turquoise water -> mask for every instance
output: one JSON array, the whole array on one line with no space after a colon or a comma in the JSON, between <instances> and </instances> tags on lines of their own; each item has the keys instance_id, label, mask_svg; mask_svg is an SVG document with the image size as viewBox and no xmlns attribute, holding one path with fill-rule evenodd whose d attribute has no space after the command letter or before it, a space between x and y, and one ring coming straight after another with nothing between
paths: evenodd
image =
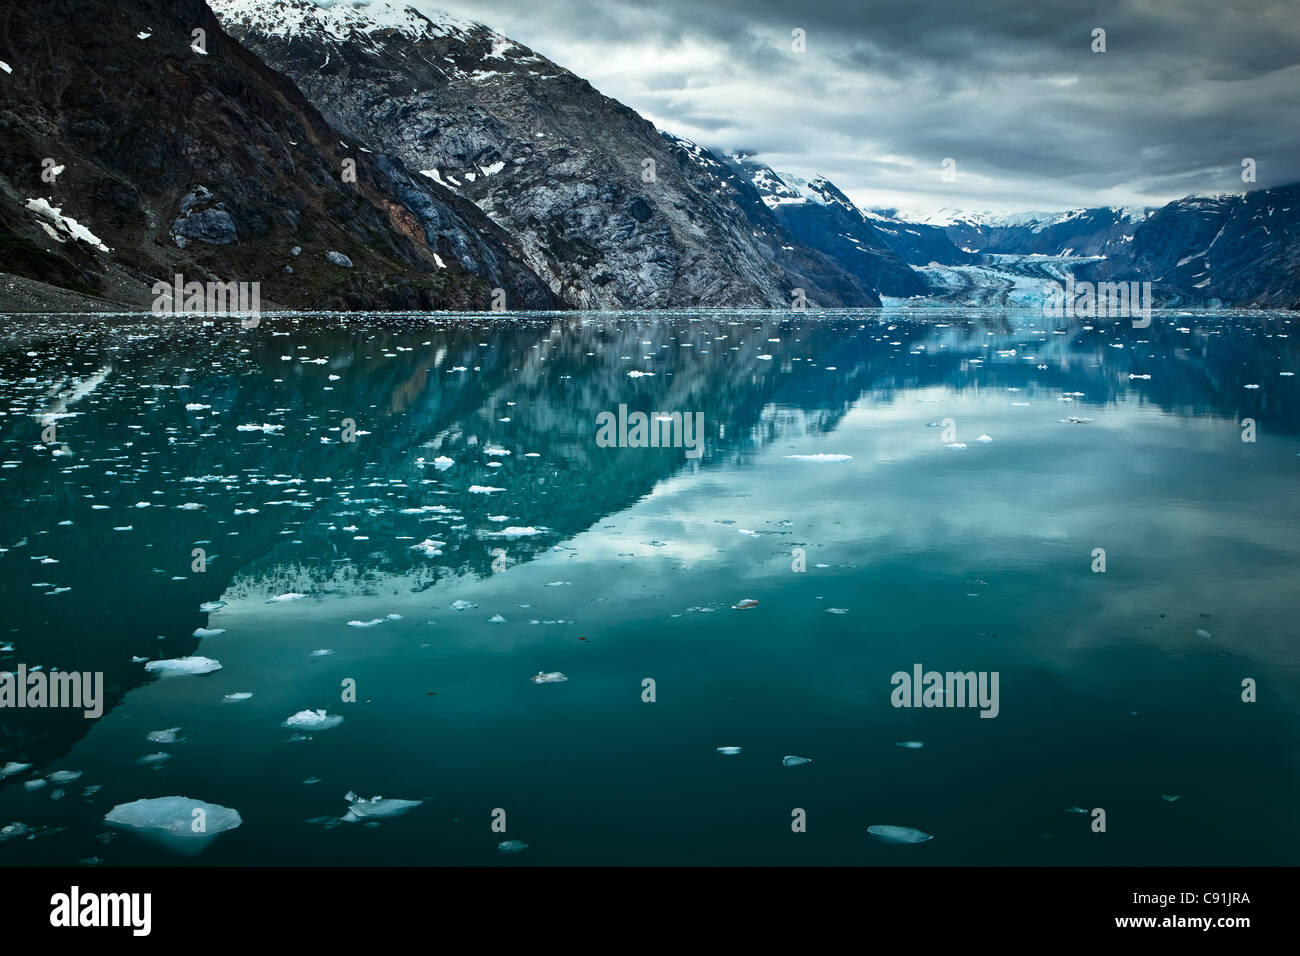
<instances>
[{"instance_id":1,"label":"turquoise water","mask_svg":"<svg viewBox=\"0 0 1300 956\"><path fill-rule=\"evenodd\" d=\"M104 672L107 707L97 721L67 710L0 710L0 765L33 763L0 781L0 825L22 823L0 846L0 864L1284 864L1298 859L1300 666L1295 583L1300 561L1300 410L1291 315L1158 312L1150 328L1054 323L1032 312L919 312L264 317L260 325L75 317L5 318L0 339L0 578L0 666ZM243 823L184 854L103 821L115 804L180 795L238 810ZM926 670L998 674L997 717L971 707L893 707L891 675ZM703 413L705 449L598 446L597 415L628 411ZM346 821L350 793L423 802L397 816ZM155 678L144 664L194 654L221 662L207 675ZM866 832L871 825L911 826L934 837L917 845L886 844ZM320 708L344 722L313 732L281 726L291 714ZM562 672L567 681L532 684L537 672ZM177 727L174 743L146 738Z\"/></svg>"}]
</instances>

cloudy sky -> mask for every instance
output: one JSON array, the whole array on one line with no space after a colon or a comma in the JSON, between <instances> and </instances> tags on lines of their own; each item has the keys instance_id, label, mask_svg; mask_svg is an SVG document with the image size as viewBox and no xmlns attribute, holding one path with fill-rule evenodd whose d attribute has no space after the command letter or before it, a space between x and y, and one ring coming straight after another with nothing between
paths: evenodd
<instances>
[{"instance_id":1,"label":"cloudy sky","mask_svg":"<svg viewBox=\"0 0 1300 956\"><path fill-rule=\"evenodd\" d=\"M929 212L946 207L999 212L1092 205L1157 204L1192 193L1227 192L1300 181L1300 9L1293 0L1176 0L1084 3L1055 0L871 0L864 2L745 0L416 0L414 5L477 20L553 59L666 129L712 148L750 151L780 171L829 177L861 205ZM1242 159L1257 163L1257 184L1242 184ZM1093 53L1093 30L1105 29L1105 53ZM792 50L792 30L804 30L806 52ZM955 181L944 182L941 164L955 160Z\"/></svg>"}]
</instances>

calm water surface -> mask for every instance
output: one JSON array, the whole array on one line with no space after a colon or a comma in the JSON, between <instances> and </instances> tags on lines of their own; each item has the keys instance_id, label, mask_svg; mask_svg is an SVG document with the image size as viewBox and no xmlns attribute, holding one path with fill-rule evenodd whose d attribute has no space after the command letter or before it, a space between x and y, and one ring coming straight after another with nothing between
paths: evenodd
<instances>
[{"instance_id":1,"label":"calm water surface","mask_svg":"<svg viewBox=\"0 0 1300 956\"><path fill-rule=\"evenodd\" d=\"M1290 315L1158 313L1150 327L1057 325L1032 312L877 312L263 318L260 327L84 317L0 318L0 666L104 672L107 704L98 721L67 711L0 710L0 764L33 764L0 780L0 826L21 823L0 846L0 865L71 864L1294 864L1300 856L1300 659L1296 580L1300 562L1300 358ZM114 805L174 794L236 809L244 821L187 856L104 822ZM984 720L977 708L894 708L891 674L923 669L998 673L999 714ZM627 409L704 414L705 450L597 446L596 417ZM397 817L348 822L348 794L423 801ZM213 673L157 679L144 663L196 654L221 662ZM921 845L886 845L866 832L875 824L915 827L934 837ZM327 731L285 728L289 715L318 708L345 720ZM537 672L563 672L568 681L534 685ZM794 809L806 812L806 833L791 832ZM145 736L177 727L171 744Z\"/></svg>"}]
</instances>

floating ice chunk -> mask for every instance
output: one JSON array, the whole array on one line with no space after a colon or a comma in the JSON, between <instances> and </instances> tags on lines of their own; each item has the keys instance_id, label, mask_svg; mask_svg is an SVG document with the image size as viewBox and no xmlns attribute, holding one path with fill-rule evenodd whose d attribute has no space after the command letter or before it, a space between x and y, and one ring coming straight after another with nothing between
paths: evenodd
<instances>
[{"instance_id":1,"label":"floating ice chunk","mask_svg":"<svg viewBox=\"0 0 1300 956\"><path fill-rule=\"evenodd\" d=\"M525 527L517 526L509 526L499 531L486 533L486 536L493 537L502 537L512 539L533 536L543 533L540 529L530 526Z\"/></svg>"},{"instance_id":2,"label":"floating ice chunk","mask_svg":"<svg viewBox=\"0 0 1300 956\"><path fill-rule=\"evenodd\" d=\"M832 614L841 615L849 613L849 609L843 608L828 608L826 612Z\"/></svg>"},{"instance_id":3,"label":"floating ice chunk","mask_svg":"<svg viewBox=\"0 0 1300 956\"><path fill-rule=\"evenodd\" d=\"M492 617L488 619L488 623L505 623L506 619L498 613L493 615Z\"/></svg>"},{"instance_id":4,"label":"floating ice chunk","mask_svg":"<svg viewBox=\"0 0 1300 956\"><path fill-rule=\"evenodd\" d=\"M285 594L279 595L268 599L266 603L281 603L299 600L305 598L305 594L290 592Z\"/></svg>"},{"instance_id":5,"label":"floating ice chunk","mask_svg":"<svg viewBox=\"0 0 1300 956\"><path fill-rule=\"evenodd\" d=\"M145 671L157 673L164 677L171 676L198 675L206 674L221 669L221 664L216 660L199 656L190 656L174 659L149 661L145 666Z\"/></svg>"},{"instance_id":6,"label":"floating ice chunk","mask_svg":"<svg viewBox=\"0 0 1300 956\"><path fill-rule=\"evenodd\" d=\"M214 601L210 602L206 602L200 605L199 610L206 613L213 613L218 611L227 606L227 602L221 601Z\"/></svg>"},{"instance_id":7,"label":"floating ice chunk","mask_svg":"<svg viewBox=\"0 0 1300 956\"><path fill-rule=\"evenodd\" d=\"M349 810L341 819L348 822L356 822L362 819L391 818L402 814L424 802L420 800L387 799L377 796L368 799L358 798L351 792L344 798L349 800Z\"/></svg>"},{"instance_id":8,"label":"floating ice chunk","mask_svg":"<svg viewBox=\"0 0 1300 956\"><path fill-rule=\"evenodd\" d=\"M304 710L294 714L281 723L283 727L298 730L327 730L339 726L345 719L340 715L328 715L324 709Z\"/></svg>"},{"instance_id":9,"label":"floating ice chunk","mask_svg":"<svg viewBox=\"0 0 1300 956\"><path fill-rule=\"evenodd\" d=\"M368 621L352 620L347 622L348 626L362 628L368 628L377 626L385 622L383 621L385 620L376 618Z\"/></svg>"},{"instance_id":10,"label":"floating ice chunk","mask_svg":"<svg viewBox=\"0 0 1300 956\"><path fill-rule=\"evenodd\" d=\"M742 748L738 746L724 746L716 748L716 752L723 755L737 755L741 753Z\"/></svg>"},{"instance_id":11,"label":"floating ice chunk","mask_svg":"<svg viewBox=\"0 0 1300 956\"><path fill-rule=\"evenodd\" d=\"M535 676L530 679L532 683L539 684L559 682L563 682L568 680L567 676L560 672L543 672L539 671Z\"/></svg>"},{"instance_id":12,"label":"floating ice chunk","mask_svg":"<svg viewBox=\"0 0 1300 956\"><path fill-rule=\"evenodd\" d=\"M1196 636L1207 639L1211 638L1213 636L1209 632L1203 629L1196 629L1195 632Z\"/></svg>"},{"instance_id":13,"label":"floating ice chunk","mask_svg":"<svg viewBox=\"0 0 1300 956\"><path fill-rule=\"evenodd\" d=\"M460 599L452 602L450 607L459 611L462 611L467 609L476 608L477 604Z\"/></svg>"},{"instance_id":14,"label":"floating ice chunk","mask_svg":"<svg viewBox=\"0 0 1300 956\"><path fill-rule=\"evenodd\" d=\"M440 471L445 471L454 465L453 459L445 456L440 456L435 458L433 464Z\"/></svg>"},{"instance_id":15,"label":"floating ice chunk","mask_svg":"<svg viewBox=\"0 0 1300 956\"><path fill-rule=\"evenodd\" d=\"M810 758L807 758L795 756L784 756L782 762L783 766L790 767L805 764L812 762Z\"/></svg>"},{"instance_id":16,"label":"floating ice chunk","mask_svg":"<svg viewBox=\"0 0 1300 956\"><path fill-rule=\"evenodd\" d=\"M333 649L318 649L313 651L308 655L311 657L321 657L333 655L334 653Z\"/></svg>"},{"instance_id":17,"label":"floating ice chunk","mask_svg":"<svg viewBox=\"0 0 1300 956\"><path fill-rule=\"evenodd\" d=\"M488 494L506 490L503 488L499 488L490 486L472 485L468 489L468 493L483 494Z\"/></svg>"},{"instance_id":18,"label":"floating ice chunk","mask_svg":"<svg viewBox=\"0 0 1300 956\"><path fill-rule=\"evenodd\" d=\"M967 444L960 442L952 442L946 444L946 447L956 450L963 450L967 448Z\"/></svg>"},{"instance_id":19,"label":"floating ice chunk","mask_svg":"<svg viewBox=\"0 0 1300 956\"><path fill-rule=\"evenodd\" d=\"M548 582L543 586L550 587L556 587L570 585L572 582L564 581L551 581L553 582Z\"/></svg>"},{"instance_id":20,"label":"floating ice chunk","mask_svg":"<svg viewBox=\"0 0 1300 956\"><path fill-rule=\"evenodd\" d=\"M158 752L139 757L135 763L142 765L157 767L172 757L171 753L161 752Z\"/></svg>"},{"instance_id":21,"label":"floating ice chunk","mask_svg":"<svg viewBox=\"0 0 1300 956\"><path fill-rule=\"evenodd\" d=\"M733 609L749 609L759 605L759 601L754 599L747 598L739 601L733 606Z\"/></svg>"},{"instance_id":22,"label":"floating ice chunk","mask_svg":"<svg viewBox=\"0 0 1300 956\"><path fill-rule=\"evenodd\" d=\"M253 692L237 692L228 694L223 697L223 702L239 702L249 699L253 696Z\"/></svg>"},{"instance_id":23,"label":"floating ice chunk","mask_svg":"<svg viewBox=\"0 0 1300 956\"><path fill-rule=\"evenodd\" d=\"M226 628L207 628L199 627L193 632L193 636L197 638L214 637L226 632Z\"/></svg>"},{"instance_id":24,"label":"floating ice chunk","mask_svg":"<svg viewBox=\"0 0 1300 956\"><path fill-rule=\"evenodd\" d=\"M853 456L842 454L826 454L801 455L788 455L783 457L788 459L809 462L842 462L851 460Z\"/></svg>"},{"instance_id":25,"label":"floating ice chunk","mask_svg":"<svg viewBox=\"0 0 1300 956\"><path fill-rule=\"evenodd\" d=\"M394 621L402 620L402 615L397 613L391 613L386 616L384 620L389 622Z\"/></svg>"},{"instance_id":26,"label":"floating ice chunk","mask_svg":"<svg viewBox=\"0 0 1300 956\"><path fill-rule=\"evenodd\" d=\"M529 845L519 840L511 840L503 841L499 843L497 848L499 852L508 854L521 852L527 849Z\"/></svg>"},{"instance_id":27,"label":"floating ice chunk","mask_svg":"<svg viewBox=\"0 0 1300 956\"><path fill-rule=\"evenodd\" d=\"M509 450L497 447L484 448L484 454L488 456L509 456L513 453Z\"/></svg>"},{"instance_id":28,"label":"floating ice chunk","mask_svg":"<svg viewBox=\"0 0 1300 956\"><path fill-rule=\"evenodd\" d=\"M899 844L919 844L933 839L932 835L914 828L888 825L873 825L868 827L868 832L872 835L885 842Z\"/></svg>"},{"instance_id":29,"label":"floating ice chunk","mask_svg":"<svg viewBox=\"0 0 1300 956\"><path fill-rule=\"evenodd\" d=\"M991 437L986 434L982 434L975 439L976 442L985 443L989 443L993 441Z\"/></svg>"},{"instance_id":30,"label":"floating ice chunk","mask_svg":"<svg viewBox=\"0 0 1300 956\"><path fill-rule=\"evenodd\" d=\"M1087 814L1088 810L1076 806L1072 806L1067 808L1065 812L1073 814Z\"/></svg>"},{"instance_id":31,"label":"floating ice chunk","mask_svg":"<svg viewBox=\"0 0 1300 956\"><path fill-rule=\"evenodd\" d=\"M259 425L255 424L245 424L237 426L237 431L246 432L261 431L259 432L270 433L283 430L284 425L263 424Z\"/></svg>"},{"instance_id":32,"label":"floating ice chunk","mask_svg":"<svg viewBox=\"0 0 1300 956\"><path fill-rule=\"evenodd\" d=\"M1171 803L1181 799L1182 795L1180 794L1162 794L1162 799L1166 801Z\"/></svg>"},{"instance_id":33,"label":"floating ice chunk","mask_svg":"<svg viewBox=\"0 0 1300 956\"><path fill-rule=\"evenodd\" d=\"M920 749L924 747L924 742L920 741L903 741L896 743L896 746L905 749Z\"/></svg>"},{"instance_id":34,"label":"floating ice chunk","mask_svg":"<svg viewBox=\"0 0 1300 956\"><path fill-rule=\"evenodd\" d=\"M149 741L159 743L176 743L181 727L175 727L158 731L151 731L146 736Z\"/></svg>"},{"instance_id":35,"label":"floating ice chunk","mask_svg":"<svg viewBox=\"0 0 1300 956\"><path fill-rule=\"evenodd\" d=\"M1244 386L1245 389L1254 390L1259 389L1261 385L1255 384L1248 384Z\"/></svg>"},{"instance_id":36,"label":"floating ice chunk","mask_svg":"<svg viewBox=\"0 0 1300 956\"><path fill-rule=\"evenodd\" d=\"M646 377L653 377L656 373L636 370L628 371L628 376L633 378Z\"/></svg>"},{"instance_id":37,"label":"floating ice chunk","mask_svg":"<svg viewBox=\"0 0 1300 956\"><path fill-rule=\"evenodd\" d=\"M25 781L23 785L25 790L32 791L44 788L48 785L48 781L41 778L36 778Z\"/></svg>"},{"instance_id":38,"label":"floating ice chunk","mask_svg":"<svg viewBox=\"0 0 1300 956\"><path fill-rule=\"evenodd\" d=\"M240 814L232 809L182 796L170 796L140 800L115 806L105 817L105 823L131 830L178 852L190 854L199 852L218 834L238 827L243 823Z\"/></svg>"}]
</instances>

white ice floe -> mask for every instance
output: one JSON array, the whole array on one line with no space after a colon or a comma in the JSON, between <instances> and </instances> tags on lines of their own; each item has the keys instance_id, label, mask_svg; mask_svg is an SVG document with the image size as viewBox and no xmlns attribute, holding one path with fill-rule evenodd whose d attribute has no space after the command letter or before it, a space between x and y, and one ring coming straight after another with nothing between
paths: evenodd
<instances>
[{"instance_id":1,"label":"white ice floe","mask_svg":"<svg viewBox=\"0 0 1300 956\"><path fill-rule=\"evenodd\" d=\"M852 456L844 454L815 454L811 455L788 455L783 457L792 460L821 463L832 462L842 462L852 460Z\"/></svg>"},{"instance_id":2,"label":"white ice floe","mask_svg":"<svg viewBox=\"0 0 1300 956\"><path fill-rule=\"evenodd\" d=\"M796 756L784 756L782 762L784 766L790 767L810 763L812 759Z\"/></svg>"},{"instance_id":3,"label":"white ice floe","mask_svg":"<svg viewBox=\"0 0 1300 956\"><path fill-rule=\"evenodd\" d=\"M924 747L924 743L920 741L903 741L896 743L896 746L906 749L920 749Z\"/></svg>"},{"instance_id":4,"label":"white ice floe","mask_svg":"<svg viewBox=\"0 0 1300 956\"><path fill-rule=\"evenodd\" d=\"M195 629L192 636L199 638L214 637L226 632L226 628L206 628L200 627Z\"/></svg>"},{"instance_id":5,"label":"white ice floe","mask_svg":"<svg viewBox=\"0 0 1300 956\"><path fill-rule=\"evenodd\" d=\"M510 854L525 851L529 845L521 841L512 839L512 840L503 841L499 843L497 848L500 852Z\"/></svg>"},{"instance_id":6,"label":"white ice floe","mask_svg":"<svg viewBox=\"0 0 1300 956\"><path fill-rule=\"evenodd\" d=\"M271 433L283 430L284 425L264 424L259 425L257 424L245 424L237 426L237 431L246 432L251 432L258 431L266 433Z\"/></svg>"},{"instance_id":7,"label":"white ice floe","mask_svg":"<svg viewBox=\"0 0 1300 956\"><path fill-rule=\"evenodd\" d=\"M653 377L656 373L636 370L628 371L628 376L633 378L646 377Z\"/></svg>"},{"instance_id":8,"label":"white ice floe","mask_svg":"<svg viewBox=\"0 0 1300 956\"><path fill-rule=\"evenodd\" d=\"M223 702L238 702L250 699L254 694L251 692L236 692L228 694L223 697Z\"/></svg>"},{"instance_id":9,"label":"white ice floe","mask_svg":"<svg viewBox=\"0 0 1300 956\"><path fill-rule=\"evenodd\" d=\"M334 651L331 649L317 649L310 652L309 656L316 658L333 655Z\"/></svg>"},{"instance_id":10,"label":"white ice floe","mask_svg":"<svg viewBox=\"0 0 1300 956\"><path fill-rule=\"evenodd\" d=\"M468 489L468 493L483 494L489 494L505 490L504 488L500 488L488 486L476 485L471 485Z\"/></svg>"},{"instance_id":11,"label":"white ice floe","mask_svg":"<svg viewBox=\"0 0 1300 956\"><path fill-rule=\"evenodd\" d=\"M387 799L377 796L368 799L357 797L355 793L349 792L344 798L349 801L349 811L341 818L346 822L355 822L362 819L390 818L398 816L422 804L422 800Z\"/></svg>"},{"instance_id":12,"label":"white ice floe","mask_svg":"<svg viewBox=\"0 0 1300 956\"><path fill-rule=\"evenodd\" d=\"M303 730L327 730L339 726L345 719L340 715L328 715L324 709L306 710L295 713L283 722L282 726L290 729Z\"/></svg>"},{"instance_id":13,"label":"white ice floe","mask_svg":"<svg viewBox=\"0 0 1300 956\"><path fill-rule=\"evenodd\" d=\"M488 537L501 537L511 539L534 536L543 533L540 529L530 526L509 526L499 531L489 532L483 533Z\"/></svg>"},{"instance_id":14,"label":"white ice floe","mask_svg":"<svg viewBox=\"0 0 1300 956\"><path fill-rule=\"evenodd\" d=\"M827 609L826 613L841 615L849 613L849 609L843 608L834 607Z\"/></svg>"},{"instance_id":15,"label":"white ice floe","mask_svg":"<svg viewBox=\"0 0 1300 956\"><path fill-rule=\"evenodd\" d=\"M933 839L932 835L914 828L889 825L873 825L868 827L868 832L884 842L899 844L919 844Z\"/></svg>"},{"instance_id":16,"label":"white ice floe","mask_svg":"<svg viewBox=\"0 0 1300 956\"><path fill-rule=\"evenodd\" d=\"M221 601L214 601L210 602L205 602L199 606L199 611L207 613L213 613L218 611L227 606L227 602Z\"/></svg>"},{"instance_id":17,"label":"white ice floe","mask_svg":"<svg viewBox=\"0 0 1300 956\"><path fill-rule=\"evenodd\" d=\"M299 600L305 598L305 594L294 592L289 592L268 599L266 603L281 603Z\"/></svg>"},{"instance_id":18,"label":"white ice floe","mask_svg":"<svg viewBox=\"0 0 1300 956\"><path fill-rule=\"evenodd\" d=\"M435 458L433 464L440 471L445 471L454 465L453 459L445 456L440 456Z\"/></svg>"},{"instance_id":19,"label":"white ice floe","mask_svg":"<svg viewBox=\"0 0 1300 956\"><path fill-rule=\"evenodd\" d=\"M716 752L723 755L737 755L741 753L742 748L738 746L724 746L716 748Z\"/></svg>"},{"instance_id":20,"label":"white ice floe","mask_svg":"<svg viewBox=\"0 0 1300 956\"><path fill-rule=\"evenodd\" d=\"M64 784L72 782L80 778L84 772L79 771L60 770L62 771L56 771L48 775L49 782L56 784Z\"/></svg>"},{"instance_id":21,"label":"white ice floe","mask_svg":"<svg viewBox=\"0 0 1300 956\"><path fill-rule=\"evenodd\" d=\"M1207 639L1211 638L1212 635L1207 631L1203 629L1196 629L1195 634L1199 637Z\"/></svg>"},{"instance_id":22,"label":"white ice floe","mask_svg":"<svg viewBox=\"0 0 1300 956\"><path fill-rule=\"evenodd\" d=\"M365 628L375 627L384 623L383 619L376 618L368 621L352 620L347 622L348 626L352 627Z\"/></svg>"},{"instance_id":23,"label":"white ice floe","mask_svg":"<svg viewBox=\"0 0 1300 956\"><path fill-rule=\"evenodd\" d=\"M33 764L27 763L21 763L14 761L9 761L0 768L0 779L23 772L31 768Z\"/></svg>"},{"instance_id":24,"label":"white ice floe","mask_svg":"<svg viewBox=\"0 0 1300 956\"><path fill-rule=\"evenodd\" d=\"M450 604L451 608L461 611L477 607L477 604L460 599L458 599Z\"/></svg>"},{"instance_id":25,"label":"white ice floe","mask_svg":"<svg viewBox=\"0 0 1300 956\"><path fill-rule=\"evenodd\" d=\"M427 538L425 540L417 544L410 546L410 550L417 550L423 553L427 557L439 556L443 552L439 549L446 543Z\"/></svg>"},{"instance_id":26,"label":"white ice floe","mask_svg":"<svg viewBox=\"0 0 1300 956\"><path fill-rule=\"evenodd\" d=\"M741 600L731 607L734 609L749 609L758 605L759 601L755 599L746 598Z\"/></svg>"},{"instance_id":27,"label":"white ice floe","mask_svg":"<svg viewBox=\"0 0 1300 956\"><path fill-rule=\"evenodd\" d=\"M540 671L530 679L532 683L539 684L559 682L563 682L568 680L567 676L560 672L544 672Z\"/></svg>"},{"instance_id":28,"label":"white ice floe","mask_svg":"<svg viewBox=\"0 0 1300 956\"><path fill-rule=\"evenodd\" d=\"M176 743L181 727L175 727L158 731L151 731L146 736L149 741L157 743Z\"/></svg>"},{"instance_id":29,"label":"white ice floe","mask_svg":"<svg viewBox=\"0 0 1300 956\"><path fill-rule=\"evenodd\" d=\"M493 615L492 617L488 619L488 623L505 623L506 619L498 613Z\"/></svg>"},{"instance_id":30,"label":"white ice floe","mask_svg":"<svg viewBox=\"0 0 1300 956\"><path fill-rule=\"evenodd\" d=\"M141 800L115 806L105 817L105 823L131 830L144 837L156 840L171 849L184 853L196 853L203 849L217 834L240 827L243 819L236 810L183 796L169 796Z\"/></svg>"},{"instance_id":31,"label":"white ice floe","mask_svg":"<svg viewBox=\"0 0 1300 956\"><path fill-rule=\"evenodd\" d=\"M158 752L143 756L137 759L136 763L141 765L150 766L154 766L156 770L165 762L173 757L170 753L162 752Z\"/></svg>"},{"instance_id":32,"label":"white ice floe","mask_svg":"<svg viewBox=\"0 0 1300 956\"><path fill-rule=\"evenodd\" d=\"M992 437L986 434L982 434L975 439L976 442L984 443L988 443L993 441Z\"/></svg>"},{"instance_id":33,"label":"white ice floe","mask_svg":"<svg viewBox=\"0 0 1300 956\"><path fill-rule=\"evenodd\" d=\"M201 675L221 669L222 665L216 660L200 656L189 656L181 658L151 661L145 665L145 670L165 677L172 676Z\"/></svg>"}]
</instances>

